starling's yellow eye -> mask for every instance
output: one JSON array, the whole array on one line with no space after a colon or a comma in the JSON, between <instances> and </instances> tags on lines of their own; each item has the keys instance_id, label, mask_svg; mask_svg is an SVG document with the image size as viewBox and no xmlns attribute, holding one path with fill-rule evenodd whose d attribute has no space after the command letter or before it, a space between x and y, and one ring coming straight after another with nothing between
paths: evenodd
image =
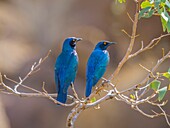
<instances>
[{"instance_id":1,"label":"starling's yellow eye","mask_svg":"<svg viewBox=\"0 0 170 128\"><path fill-rule=\"evenodd\" d=\"M73 42L76 42L76 39L73 39Z\"/></svg>"},{"instance_id":2,"label":"starling's yellow eye","mask_svg":"<svg viewBox=\"0 0 170 128\"><path fill-rule=\"evenodd\" d=\"M102 43L105 45L108 43L106 42Z\"/></svg>"}]
</instances>

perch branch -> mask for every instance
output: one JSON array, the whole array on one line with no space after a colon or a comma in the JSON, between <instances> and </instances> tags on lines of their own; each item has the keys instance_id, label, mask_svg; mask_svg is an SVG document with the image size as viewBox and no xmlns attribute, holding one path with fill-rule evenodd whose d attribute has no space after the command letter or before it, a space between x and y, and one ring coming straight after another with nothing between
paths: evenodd
<instances>
[{"instance_id":1,"label":"perch branch","mask_svg":"<svg viewBox=\"0 0 170 128\"><path fill-rule=\"evenodd\" d=\"M72 96L68 95L69 99L72 99L73 102L69 104L65 104L58 102L56 99L52 98L57 96L57 94L53 93L55 94L50 94L45 90L44 83L42 88L43 90L43 92L37 90L28 86L24 85L23 82L27 79L34 73L40 70L39 69L39 68L42 63L48 58L51 52L51 50L49 50L49 51L45 57L40 59L37 65L36 62L32 65L31 69L22 80L19 76L20 81L18 82L9 78L5 75L4 76L5 79L17 85L14 86L14 90L13 88L6 85L3 81L3 77L1 73L0 74L0 84L3 88L3 90L1 90L1 92L7 94L11 94L16 95L22 97L45 97L52 101L56 104L59 104L63 106L71 106L75 105L74 98ZM17 90L19 86L21 86L34 92L35 93L30 93L20 92Z\"/></svg>"}]
</instances>

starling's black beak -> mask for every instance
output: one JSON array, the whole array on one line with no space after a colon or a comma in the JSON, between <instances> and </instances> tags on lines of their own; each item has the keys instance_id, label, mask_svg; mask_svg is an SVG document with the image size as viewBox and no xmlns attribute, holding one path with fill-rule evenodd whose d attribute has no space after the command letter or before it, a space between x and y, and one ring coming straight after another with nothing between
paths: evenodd
<instances>
[{"instance_id":1,"label":"starling's black beak","mask_svg":"<svg viewBox=\"0 0 170 128\"><path fill-rule=\"evenodd\" d=\"M76 38L76 42L81 41L82 41L82 38Z\"/></svg>"},{"instance_id":2,"label":"starling's black beak","mask_svg":"<svg viewBox=\"0 0 170 128\"><path fill-rule=\"evenodd\" d=\"M118 43L116 42L109 42L109 45L116 44Z\"/></svg>"}]
</instances>

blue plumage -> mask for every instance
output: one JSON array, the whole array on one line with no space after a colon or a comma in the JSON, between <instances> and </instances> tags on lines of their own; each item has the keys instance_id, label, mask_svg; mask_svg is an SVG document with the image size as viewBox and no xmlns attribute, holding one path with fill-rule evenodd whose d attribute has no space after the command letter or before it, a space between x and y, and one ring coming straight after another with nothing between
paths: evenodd
<instances>
[{"instance_id":1,"label":"blue plumage","mask_svg":"<svg viewBox=\"0 0 170 128\"><path fill-rule=\"evenodd\" d=\"M111 45L112 44L116 44L113 42L106 41L102 41L98 43L93 51L90 56L87 63L86 74L86 91L85 96L88 97L91 93L92 87L95 86L100 79L104 74L105 72L110 59L109 54L107 50L107 47Z\"/></svg>"},{"instance_id":2,"label":"blue plumage","mask_svg":"<svg viewBox=\"0 0 170 128\"><path fill-rule=\"evenodd\" d=\"M58 92L57 101L58 101L62 103L65 103L67 99L67 92L68 88L74 81L76 76L78 65L78 56L76 50L76 43L81 40L82 40L81 38L69 37L64 41L62 51L60 55L58 57L56 61L55 68L55 79L57 94Z\"/></svg>"}]
</instances>

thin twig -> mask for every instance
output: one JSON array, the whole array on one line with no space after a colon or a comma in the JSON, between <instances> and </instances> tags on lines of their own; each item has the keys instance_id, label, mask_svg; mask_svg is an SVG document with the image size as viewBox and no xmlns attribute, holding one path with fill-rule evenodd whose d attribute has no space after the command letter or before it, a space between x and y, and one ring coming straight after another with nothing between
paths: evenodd
<instances>
[{"instance_id":1,"label":"thin twig","mask_svg":"<svg viewBox=\"0 0 170 128\"><path fill-rule=\"evenodd\" d=\"M21 86L32 91L39 93L41 93L41 92L35 89L25 85L21 84L19 85ZM5 75L4 74L4 78L7 80L16 84L18 84L18 82L10 78Z\"/></svg>"},{"instance_id":2,"label":"thin twig","mask_svg":"<svg viewBox=\"0 0 170 128\"><path fill-rule=\"evenodd\" d=\"M154 73L156 69L167 59L168 59L170 55L170 50L167 54L157 61L157 62L154 67L150 70L149 69L149 73L147 76L146 74L146 76L140 83L136 84L129 88L122 91L120 91L120 93L124 93L130 91L134 89L143 89L148 87L150 85L146 84L146 85L144 84L149 80L151 75L150 74L151 72L153 75L153 71ZM142 87L140 86L143 86L144 85L146 86Z\"/></svg>"},{"instance_id":3,"label":"thin twig","mask_svg":"<svg viewBox=\"0 0 170 128\"><path fill-rule=\"evenodd\" d=\"M162 48L162 55L164 58L165 54L165 50L166 49Z\"/></svg>"},{"instance_id":4,"label":"thin twig","mask_svg":"<svg viewBox=\"0 0 170 128\"><path fill-rule=\"evenodd\" d=\"M121 31L125 33L127 36L131 38L131 36L132 35L128 34L128 32L123 29Z\"/></svg>"},{"instance_id":5,"label":"thin twig","mask_svg":"<svg viewBox=\"0 0 170 128\"><path fill-rule=\"evenodd\" d=\"M166 113L162 108L162 107L158 105L158 106L163 113L165 118L168 125L170 126L170 123Z\"/></svg>"},{"instance_id":6,"label":"thin twig","mask_svg":"<svg viewBox=\"0 0 170 128\"><path fill-rule=\"evenodd\" d=\"M78 96L76 91L75 90L74 85L75 84L71 83L71 86L75 99L77 99L79 102L80 100Z\"/></svg>"},{"instance_id":7,"label":"thin twig","mask_svg":"<svg viewBox=\"0 0 170 128\"><path fill-rule=\"evenodd\" d=\"M150 76L151 77L155 78L155 77L152 71L147 68L141 64L138 65L141 67L148 72L149 72Z\"/></svg>"},{"instance_id":8,"label":"thin twig","mask_svg":"<svg viewBox=\"0 0 170 128\"><path fill-rule=\"evenodd\" d=\"M146 102L154 106L165 106L167 104L168 100L165 101L161 103L155 103L149 100Z\"/></svg>"},{"instance_id":9,"label":"thin twig","mask_svg":"<svg viewBox=\"0 0 170 128\"><path fill-rule=\"evenodd\" d=\"M128 60L129 59L136 56L141 53L147 50L151 49L159 43L161 39L165 37L170 36L170 33L166 34L165 34L153 39L149 42L147 46L143 47L143 43L141 49L134 53L128 56Z\"/></svg>"},{"instance_id":10,"label":"thin twig","mask_svg":"<svg viewBox=\"0 0 170 128\"><path fill-rule=\"evenodd\" d=\"M132 18L128 12L127 11L127 15L132 22L133 24L134 22Z\"/></svg>"},{"instance_id":11,"label":"thin twig","mask_svg":"<svg viewBox=\"0 0 170 128\"><path fill-rule=\"evenodd\" d=\"M5 83L1 82L1 85L9 92L3 92L3 93L16 95L22 97L45 97L51 100L56 104L60 104L60 105L69 107L75 105L75 102L73 102L69 104L64 104L57 101L52 97L56 97L58 95L56 94L51 94L43 92L35 93L31 93L17 92L13 89L6 85Z\"/></svg>"},{"instance_id":12,"label":"thin twig","mask_svg":"<svg viewBox=\"0 0 170 128\"><path fill-rule=\"evenodd\" d=\"M15 92L19 92L17 90L20 85L29 77L34 73L38 71L39 71L39 67L49 56L51 52L51 50L49 50L46 56L42 59L42 57L39 61L37 65L36 61L32 66L31 69L22 80L19 76L20 81L16 86L15 84L14 90Z\"/></svg>"},{"instance_id":13,"label":"thin twig","mask_svg":"<svg viewBox=\"0 0 170 128\"><path fill-rule=\"evenodd\" d=\"M136 9L135 16L132 29L132 34L129 46L126 52L126 53L121 61L118 65L118 66L114 72L113 75L112 73L108 80L111 80L116 78L116 77L119 73L121 69L125 63L128 59L128 57L132 51L132 50L134 46L136 36L137 26L139 14L139 9L138 11L139 8L137 3L136 5Z\"/></svg>"},{"instance_id":14,"label":"thin twig","mask_svg":"<svg viewBox=\"0 0 170 128\"><path fill-rule=\"evenodd\" d=\"M135 106L134 109L135 110L139 112L143 115L147 117L152 118L160 116L160 114L156 113L151 115L146 113L143 111L137 106Z\"/></svg>"}]
</instances>

